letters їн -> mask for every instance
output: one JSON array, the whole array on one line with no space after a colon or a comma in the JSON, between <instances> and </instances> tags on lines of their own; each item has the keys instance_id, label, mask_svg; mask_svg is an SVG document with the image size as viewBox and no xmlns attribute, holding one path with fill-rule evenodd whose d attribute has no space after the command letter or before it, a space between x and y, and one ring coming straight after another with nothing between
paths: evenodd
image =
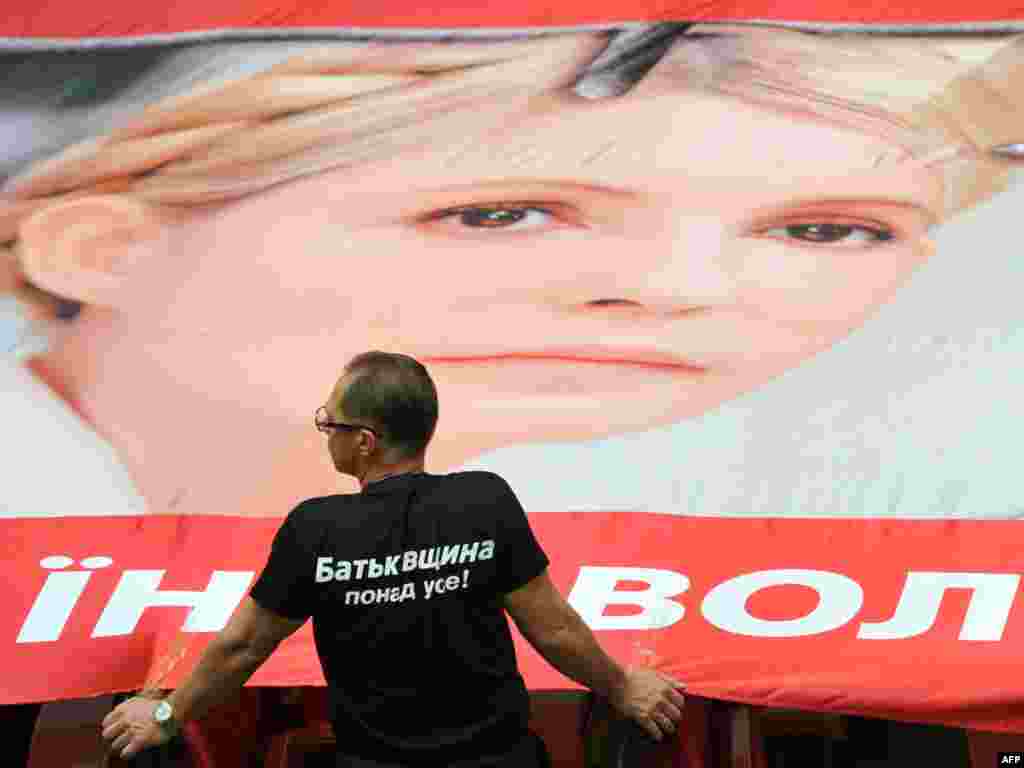
<instances>
[{"instance_id":1,"label":"letters \u0457\u043d","mask_svg":"<svg viewBox=\"0 0 1024 768\"><path fill-rule=\"evenodd\" d=\"M223 628L244 596L255 575L255 571L213 571L204 590L159 590L166 569L152 570L125 570L90 635L94 638L128 635L134 631L144 611L151 607L191 607L181 629L185 632L215 632ZM39 563L50 572L20 629L16 643L52 642L59 640L91 578L93 570L109 567L114 561L108 557L84 558L80 563L91 571L60 571L72 564L71 558L64 556L49 556Z\"/></svg>"}]
</instances>

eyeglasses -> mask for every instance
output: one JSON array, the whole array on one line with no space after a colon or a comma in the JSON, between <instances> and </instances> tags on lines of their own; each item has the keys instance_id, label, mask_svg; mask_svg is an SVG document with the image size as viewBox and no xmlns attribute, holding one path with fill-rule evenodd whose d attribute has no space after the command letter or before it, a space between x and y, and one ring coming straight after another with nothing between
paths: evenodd
<instances>
[{"instance_id":1,"label":"eyeglasses","mask_svg":"<svg viewBox=\"0 0 1024 768\"><path fill-rule=\"evenodd\" d=\"M330 434L331 430L342 429L351 431L366 430L379 437L379 433L374 429L365 425L349 423L331 421L328 413L325 407L322 406L315 411L314 424L321 433Z\"/></svg>"}]
</instances>

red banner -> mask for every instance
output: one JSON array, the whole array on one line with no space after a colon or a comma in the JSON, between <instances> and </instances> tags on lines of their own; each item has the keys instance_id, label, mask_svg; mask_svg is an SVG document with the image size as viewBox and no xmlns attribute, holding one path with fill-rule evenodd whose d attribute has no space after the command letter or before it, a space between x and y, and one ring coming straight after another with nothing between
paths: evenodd
<instances>
[{"instance_id":1,"label":"red banner","mask_svg":"<svg viewBox=\"0 0 1024 768\"><path fill-rule=\"evenodd\" d=\"M618 0L567 3L544 0L484 6L477 2L445 3L439 6L401 0L389 0L371 5L364 3L311 4L300 0L263 0L241 4L227 0L187 0L155 6L112 0L86 5L28 0L9 0L0 19L0 35L15 37L65 38L136 36L219 30L277 30L351 28L478 28L606 25L620 22L756 20L862 25L867 24L934 25L1024 20L1024 4L1002 0L983 0L967 5L956 2L817 2L798 0L782 3L769 0L737 0L708 2L665 0L639 5Z\"/></svg>"},{"instance_id":2,"label":"red banner","mask_svg":"<svg viewBox=\"0 0 1024 768\"><path fill-rule=\"evenodd\" d=\"M626 663L642 659L679 678L696 694L763 705L871 715L992 730L1024 731L1024 690L1012 673L1024 635L1024 614L1019 587L1024 558L1014 522L733 520L625 513L537 513L530 518L544 547L553 554L552 576L613 655ZM3 565L10 590L0 663L1 697L8 702L90 695L139 687L146 679L172 686L181 680L210 636L227 618L261 567L277 522L269 519L159 517L122 519L26 520L8 524L22 545ZM285 643L251 681L256 685L320 685L322 678L308 625ZM561 688L571 685L523 644L520 649L525 676L531 688Z\"/></svg>"},{"instance_id":3,"label":"red banner","mask_svg":"<svg viewBox=\"0 0 1024 768\"><path fill-rule=\"evenodd\" d=\"M626 17L610 5L427 9L405 3L393 8L231 7L206 4L8 8L0 82L0 396L4 475L0 506L8 583L0 703L44 700L177 681L248 589L282 514L302 498L357 490L336 473L312 420L349 358L375 348L420 358L437 384L442 414L426 458L429 472L488 469L507 479L532 515L560 586L614 654L656 663L705 696L1003 730L1024 730L1019 675L1022 489L1018 479L1024 344L1018 223L1024 199L1024 38L1013 23L1021 9L979 5L963 10L877 8L715 6L646 8L645 18L685 20L611 35L589 29L488 41L440 27L602 23ZM731 17L953 25L955 36L884 27L902 34L833 34L768 25L689 24ZM253 684L310 684L321 680L308 632L284 646ZM568 684L524 648L526 675L534 688ZM422 26L417 40L391 32L351 40L336 28ZM242 29L194 39L121 40L123 36ZM403 600L402 595L353 588L352 601Z\"/></svg>"}]
</instances>

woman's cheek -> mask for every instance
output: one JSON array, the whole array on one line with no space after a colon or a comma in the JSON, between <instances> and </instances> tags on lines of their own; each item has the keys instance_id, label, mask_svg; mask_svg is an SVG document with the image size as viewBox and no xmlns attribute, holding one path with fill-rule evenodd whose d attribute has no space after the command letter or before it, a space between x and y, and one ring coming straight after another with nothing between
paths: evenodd
<instances>
[{"instance_id":1,"label":"woman's cheek","mask_svg":"<svg viewBox=\"0 0 1024 768\"><path fill-rule=\"evenodd\" d=\"M603 251L586 230L563 229L558 231L505 233L501 232L429 232L411 228L388 238L381 277L389 282L391 292L419 304L429 303L466 309L480 308L492 303L521 302L548 302L554 293L578 291L581 275L598 264L605 270L601 257Z\"/></svg>"},{"instance_id":2,"label":"woman's cheek","mask_svg":"<svg viewBox=\"0 0 1024 768\"><path fill-rule=\"evenodd\" d=\"M737 280L739 302L750 310L770 316L783 325L819 341L823 336L834 340L856 328L876 309L887 302L920 264L926 251L919 240L894 242L864 247L793 246L782 242L766 240L756 245Z\"/></svg>"}]
</instances>

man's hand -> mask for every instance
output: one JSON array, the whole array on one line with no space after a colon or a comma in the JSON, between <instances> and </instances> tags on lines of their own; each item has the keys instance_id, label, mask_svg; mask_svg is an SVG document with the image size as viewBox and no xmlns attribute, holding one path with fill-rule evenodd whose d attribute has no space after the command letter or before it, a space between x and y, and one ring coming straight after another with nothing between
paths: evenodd
<instances>
[{"instance_id":1,"label":"man's hand","mask_svg":"<svg viewBox=\"0 0 1024 768\"><path fill-rule=\"evenodd\" d=\"M170 735L155 722L153 715L157 702L152 699L133 698L122 703L104 718L102 735L113 751L123 758L131 758L145 749L162 745L170 740Z\"/></svg>"},{"instance_id":2,"label":"man's hand","mask_svg":"<svg viewBox=\"0 0 1024 768\"><path fill-rule=\"evenodd\" d=\"M675 732L675 724L681 720L684 703L681 683L645 667L638 667L625 671L603 651L584 621L559 593L546 570L530 582L505 596L505 607L526 639L553 666L567 676L609 699L615 709L625 716L634 720L657 741Z\"/></svg>"},{"instance_id":3,"label":"man's hand","mask_svg":"<svg viewBox=\"0 0 1024 768\"><path fill-rule=\"evenodd\" d=\"M682 718L685 701L682 693L683 685L677 681L648 668L634 667L627 671L625 684L612 699L611 703L620 713L634 720L654 739L660 741L664 735L672 735L676 730L676 725Z\"/></svg>"}]
</instances>

